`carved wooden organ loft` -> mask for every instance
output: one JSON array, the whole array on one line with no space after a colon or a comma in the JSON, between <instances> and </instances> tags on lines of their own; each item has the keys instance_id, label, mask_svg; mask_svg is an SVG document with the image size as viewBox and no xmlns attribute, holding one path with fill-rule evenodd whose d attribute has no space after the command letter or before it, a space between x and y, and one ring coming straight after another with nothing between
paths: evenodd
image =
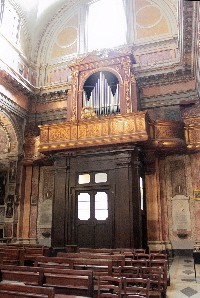
<instances>
[{"instance_id":1,"label":"carved wooden organ loft","mask_svg":"<svg viewBox=\"0 0 200 298\"><path fill-rule=\"evenodd\" d=\"M200 134L200 127L191 125L190 120L186 118L187 122L169 121L150 121L147 111L138 111L138 104L136 82L132 70L135 59L131 53L104 52L106 53L93 53L71 66L72 78L71 89L68 93L67 104L67 122L40 126L40 137L39 152L54 155L54 203L52 213L52 246L58 247L73 243L79 247L145 247L146 235L146 210L141 208L141 199L143 200L141 189L145 173L155 171L154 160L156 152L167 154L171 152L197 148L200 137L195 139L195 135ZM104 214L103 218L97 217L98 206L96 194L100 196L106 206L100 208ZM107 177L99 182L96 179L97 175L103 175ZM80 183L80 177L88 177L84 183ZM83 209L84 216L79 212ZM87 207L82 206L86 203Z\"/></svg>"},{"instance_id":2,"label":"carved wooden organ loft","mask_svg":"<svg viewBox=\"0 0 200 298\"><path fill-rule=\"evenodd\" d=\"M38 148L40 152L55 151L68 149L122 143L128 143L145 142L149 148L159 148L159 150L174 150L187 149L191 150L199 148L200 141L193 135L200 131L200 128L191 124L193 121L186 117L185 122L172 121L168 120L158 121L150 121L147 111L138 111L137 89L132 67L135 62L132 53L125 53L107 51L103 52L94 52L70 66L72 73L72 80L71 89L68 93L68 109L67 122L40 126L40 144Z\"/></svg>"}]
</instances>

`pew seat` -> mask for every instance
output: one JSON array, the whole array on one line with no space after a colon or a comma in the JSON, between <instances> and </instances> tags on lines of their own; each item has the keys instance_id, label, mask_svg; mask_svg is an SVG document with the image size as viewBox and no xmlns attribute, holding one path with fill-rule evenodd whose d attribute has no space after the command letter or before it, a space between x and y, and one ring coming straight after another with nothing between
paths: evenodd
<instances>
[{"instance_id":1,"label":"pew seat","mask_svg":"<svg viewBox=\"0 0 200 298\"><path fill-rule=\"evenodd\" d=\"M29 298L55 298L55 291L53 288L49 287L48 288L44 287L32 286L26 285L22 285L10 283L0 283L0 298Z\"/></svg>"}]
</instances>

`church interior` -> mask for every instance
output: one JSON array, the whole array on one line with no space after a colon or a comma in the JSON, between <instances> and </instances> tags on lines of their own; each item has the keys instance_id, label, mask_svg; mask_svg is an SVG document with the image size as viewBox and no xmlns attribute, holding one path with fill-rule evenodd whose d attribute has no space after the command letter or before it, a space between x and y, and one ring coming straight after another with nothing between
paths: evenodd
<instances>
[{"instance_id":1,"label":"church interior","mask_svg":"<svg viewBox=\"0 0 200 298\"><path fill-rule=\"evenodd\" d=\"M39 244L59 250L71 245L84 248L145 248L166 251L173 254L184 253L200 247L200 157L199 46L200 12L199 1L165 0L73 0L31 0L1 0L0 15L0 199L0 242Z\"/></svg>"}]
</instances>

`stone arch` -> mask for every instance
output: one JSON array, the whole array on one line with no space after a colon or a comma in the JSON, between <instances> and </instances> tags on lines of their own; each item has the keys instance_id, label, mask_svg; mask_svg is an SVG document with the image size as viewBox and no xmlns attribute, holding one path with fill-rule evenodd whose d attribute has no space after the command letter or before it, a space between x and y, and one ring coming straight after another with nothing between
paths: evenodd
<instances>
[{"instance_id":1,"label":"stone arch","mask_svg":"<svg viewBox=\"0 0 200 298\"><path fill-rule=\"evenodd\" d=\"M12 120L9 116L10 115L6 114L3 110L0 110L0 141L1 139L0 146L0 158L2 159L6 159L10 156L17 156L19 151L19 143L17 135L16 128L14 128L14 124Z\"/></svg>"}]
</instances>

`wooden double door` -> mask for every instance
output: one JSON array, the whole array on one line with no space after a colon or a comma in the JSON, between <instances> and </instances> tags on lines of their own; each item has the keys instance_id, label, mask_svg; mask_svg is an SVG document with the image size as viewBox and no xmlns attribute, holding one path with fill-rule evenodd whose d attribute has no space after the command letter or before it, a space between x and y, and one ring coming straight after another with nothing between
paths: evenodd
<instances>
[{"instance_id":1,"label":"wooden double door","mask_svg":"<svg viewBox=\"0 0 200 298\"><path fill-rule=\"evenodd\" d=\"M80 247L99 248L112 247L112 213L111 202L108 188L90 188L86 189L75 189L75 232L76 242L79 248Z\"/></svg>"}]
</instances>

